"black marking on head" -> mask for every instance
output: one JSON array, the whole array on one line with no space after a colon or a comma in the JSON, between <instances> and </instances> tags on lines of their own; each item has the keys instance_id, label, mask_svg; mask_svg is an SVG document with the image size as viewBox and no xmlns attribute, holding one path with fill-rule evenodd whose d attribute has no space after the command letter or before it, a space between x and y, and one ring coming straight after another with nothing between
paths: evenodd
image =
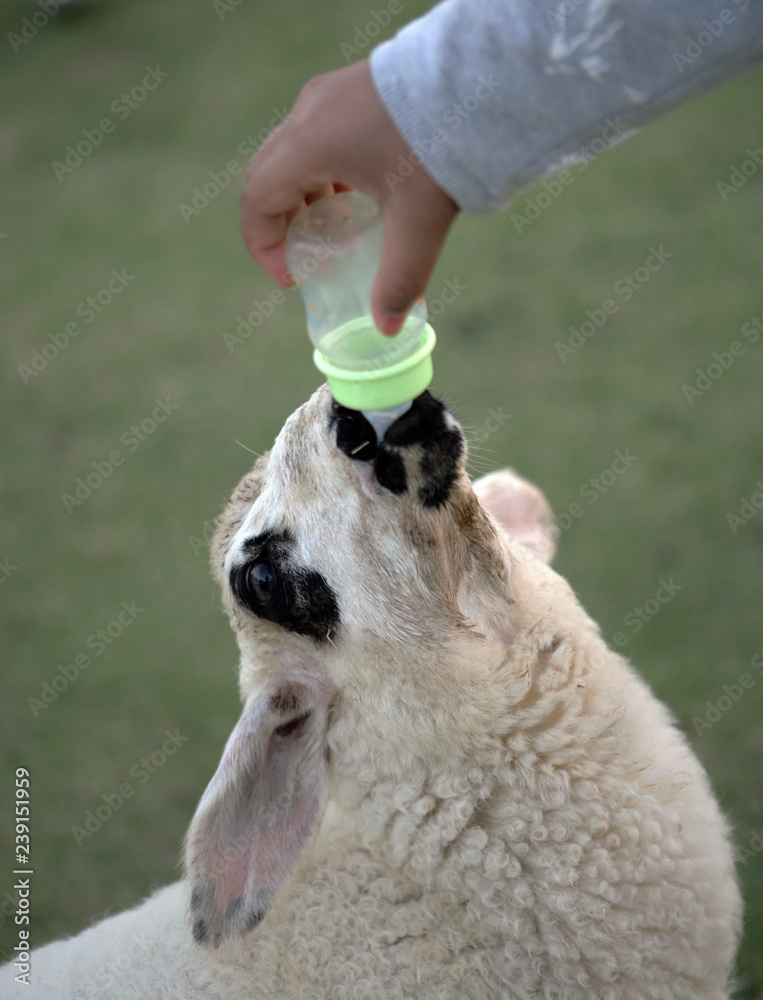
<instances>
[{"instance_id":1,"label":"black marking on head","mask_svg":"<svg viewBox=\"0 0 763 1000\"><path fill-rule=\"evenodd\" d=\"M377 437L374 428L361 412L347 408L333 401L330 417L330 424L336 426L336 434L337 448L353 461L369 462L373 460L377 452Z\"/></svg>"},{"instance_id":2,"label":"black marking on head","mask_svg":"<svg viewBox=\"0 0 763 1000\"><path fill-rule=\"evenodd\" d=\"M407 476L403 461L399 453L383 445L377 455L375 466L375 472L377 483L397 496L405 493L408 487Z\"/></svg>"},{"instance_id":3,"label":"black marking on head","mask_svg":"<svg viewBox=\"0 0 763 1000\"><path fill-rule=\"evenodd\" d=\"M401 447L411 446L417 444L429 447L445 432L449 430L445 422L446 407L426 390L413 401L409 409L388 428L383 439L385 444Z\"/></svg>"},{"instance_id":4,"label":"black marking on head","mask_svg":"<svg viewBox=\"0 0 763 1000\"><path fill-rule=\"evenodd\" d=\"M315 571L297 566L292 561L294 538L289 532L267 532L246 541L244 548L250 557L244 564L231 572L230 585L238 601L256 616L275 623L288 630L324 642L338 629L340 622L339 608L333 591L323 577ZM268 586L263 589L262 582L265 578Z\"/></svg>"},{"instance_id":5,"label":"black marking on head","mask_svg":"<svg viewBox=\"0 0 763 1000\"><path fill-rule=\"evenodd\" d=\"M445 432L439 437L435 445L424 453L420 461L420 469L426 484L419 489L419 498L425 507L438 508L446 503L458 474L458 465L463 453L463 441L459 432L451 428L445 428Z\"/></svg>"},{"instance_id":6,"label":"black marking on head","mask_svg":"<svg viewBox=\"0 0 763 1000\"><path fill-rule=\"evenodd\" d=\"M435 509L444 505L448 500L457 475L464 448L463 437L458 428L448 425L445 405L426 391L413 401L410 408L390 426L384 437L376 464L378 469L382 456L390 455L401 463L403 489L392 492L403 492L405 488L405 470L396 452L390 451L390 447L395 449L419 445L422 450L419 467L424 484L418 491L418 498L425 507Z\"/></svg>"},{"instance_id":7,"label":"black marking on head","mask_svg":"<svg viewBox=\"0 0 763 1000\"><path fill-rule=\"evenodd\" d=\"M204 944L208 938L208 929L205 921L203 918L199 918L194 921L192 931L194 941L198 944Z\"/></svg>"},{"instance_id":8,"label":"black marking on head","mask_svg":"<svg viewBox=\"0 0 763 1000\"><path fill-rule=\"evenodd\" d=\"M266 532L245 541L243 547L244 552L249 555L256 556L260 554L264 548L270 545L277 545L282 546L286 552L294 544L295 540L293 534L287 529L277 532Z\"/></svg>"},{"instance_id":9,"label":"black marking on head","mask_svg":"<svg viewBox=\"0 0 763 1000\"><path fill-rule=\"evenodd\" d=\"M286 691L280 691L273 695L270 700L269 705L270 710L279 714L283 715L297 708L298 700L297 695L292 692Z\"/></svg>"},{"instance_id":10,"label":"black marking on head","mask_svg":"<svg viewBox=\"0 0 763 1000\"><path fill-rule=\"evenodd\" d=\"M328 424L336 428L337 448L353 461L374 462L374 471L378 484L396 495L404 495L409 485L405 465L399 449L419 444L425 452L420 467L426 484L418 490L419 499L425 507L436 508L447 502L457 471L458 464L463 452L463 442L461 432L446 423L444 405L426 391L413 401L409 409L390 426L379 445L374 428L360 411L352 410L333 401Z\"/></svg>"}]
</instances>

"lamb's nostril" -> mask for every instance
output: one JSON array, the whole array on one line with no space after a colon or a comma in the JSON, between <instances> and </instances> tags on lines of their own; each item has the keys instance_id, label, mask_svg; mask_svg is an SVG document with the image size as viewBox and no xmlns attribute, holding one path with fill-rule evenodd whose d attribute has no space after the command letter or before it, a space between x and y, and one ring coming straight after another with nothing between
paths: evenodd
<instances>
[{"instance_id":1,"label":"lamb's nostril","mask_svg":"<svg viewBox=\"0 0 763 1000\"><path fill-rule=\"evenodd\" d=\"M449 499L464 453L464 438L459 425L441 402L426 391L413 401L409 409L392 424L386 432L376 462L377 480L393 492L402 493L407 489L406 468L400 460L401 451L418 445L416 456L419 472L417 494L423 506L433 510L444 505ZM388 454L389 460L382 461Z\"/></svg>"},{"instance_id":2,"label":"lamb's nostril","mask_svg":"<svg viewBox=\"0 0 763 1000\"><path fill-rule=\"evenodd\" d=\"M404 463L398 451L383 447L379 451L376 461L375 468L376 477L378 484L396 495L402 495L407 491L408 481Z\"/></svg>"},{"instance_id":3,"label":"lamb's nostril","mask_svg":"<svg viewBox=\"0 0 763 1000\"><path fill-rule=\"evenodd\" d=\"M360 411L352 410L335 403L333 415L336 422L336 437L338 449L350 458L356 461L367 462L373 461L377 452L377 437L373 427Z\"/></svg>"},{"instance_id":4,"label":"lamb's nostril","mask_svg":"<svg viewBox=\"0 0 763 1000\"><path fill-rule=\"evenodd\" d=\"M384 443L400 447L404 447L418 444L426 446L437 441L446 429L446 406L426 391L412 402L409 409L398 418L387 430L384 437Z\"/></svg>"}]
</instances>

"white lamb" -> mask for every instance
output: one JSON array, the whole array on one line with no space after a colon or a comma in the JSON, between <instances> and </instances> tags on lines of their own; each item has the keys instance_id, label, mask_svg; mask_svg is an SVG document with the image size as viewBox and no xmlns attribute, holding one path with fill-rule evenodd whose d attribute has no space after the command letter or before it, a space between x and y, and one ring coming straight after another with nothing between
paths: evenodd
<instances>
[{"instance_id":1,"label":"white lamb","mask_svg":"<svg viewBox=\"0 0 763 1000\"><path fill-rule=\"evenodd\" d=\"M273 448L239 484L221 518L212 549L213 564L240 647L243 712L188 831L184 880L74 938L31 953L31 989L16 985L9 965L0 974L0 997L220 1000L295 998L345 1000L725 1000L742 910L727 829L702 769L666 711L622 658L609 649L565 582L542 561L552 553L550 511L539 492L508 472L477 483L480 502L464 470L465 444L456 420L426 392L379 442L363 415L337 406L324 386L288 420Z\"/></svg>"}]
</instances>

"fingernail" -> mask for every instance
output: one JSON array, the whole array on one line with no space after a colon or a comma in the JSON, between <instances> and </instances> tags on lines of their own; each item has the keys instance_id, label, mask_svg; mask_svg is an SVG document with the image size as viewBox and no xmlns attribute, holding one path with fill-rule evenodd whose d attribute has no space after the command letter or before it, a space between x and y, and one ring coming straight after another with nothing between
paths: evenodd
<instances>
[{"instance_id":1,"label":"fingernail","mask_svg":"<svg viewBox=\"0 0 763 1000\"><path fill-rule=\"evenodd\" d=\"M386 312L382 314L381 321L379 328L384 335L391 336L396 335L402 327L406 314L403 312Z\"/></svg>"}]
</instances>

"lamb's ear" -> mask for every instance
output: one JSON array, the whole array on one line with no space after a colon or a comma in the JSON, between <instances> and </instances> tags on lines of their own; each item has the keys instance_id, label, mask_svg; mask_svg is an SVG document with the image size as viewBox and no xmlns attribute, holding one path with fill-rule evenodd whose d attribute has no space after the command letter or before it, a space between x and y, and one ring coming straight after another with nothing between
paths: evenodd
<instances>
[{"instance_id":1,"label":"lamb's ear","mask_svg":"<svg viewBox=\"0 0 763 1000\"><path fill-rule=\"evenodd\" d=\"M328 782L326 752L328 696L315 685L301 680L278 683L250 696L226 746L218 768L200 802L186 837L185 865L191 887L190 918L194 939L200 944L218 946L223 939L251 929L263 919L270 900L318 828L324 810Z\"/></svg>"},{"instance_id":2,"label":"lamb's ear","mask_svg":"<svg viewBox=\"0 0 763 1000\"><path fill-rule=\"evenodd\" d=\"M542 492L532 484L518 476L510 469L504 469L485 476L474 482L473 487L479 499L499 523L506 533L520 542L543 561L549 563L555 552L555 540L557 532L551 508Z\"/></svg>"}]
</instances>

